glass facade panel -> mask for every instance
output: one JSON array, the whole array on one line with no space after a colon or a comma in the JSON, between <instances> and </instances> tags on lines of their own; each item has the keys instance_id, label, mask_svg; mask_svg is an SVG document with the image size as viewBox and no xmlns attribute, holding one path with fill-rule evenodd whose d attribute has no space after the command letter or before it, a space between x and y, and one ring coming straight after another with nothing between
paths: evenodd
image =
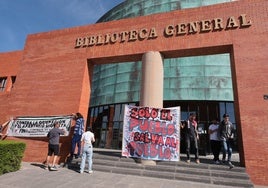
<instances>
[{"instance_id":1,"label":"glass facade panel","mask_svg":"<svg viewBox=\"0 0 268 188\"><path fill-rule=\"evenodd\" d=\"M140 89L141 71L141 62L128 62L130 63L124 62L126 63L119 63L112 66L110 64L97 66L94 66L92 85L91 96L91 106L103 105L106 104L119 103L133 101L137 101L139 98Z\"/></svg>"},{"instance_id":2,"label":"glass facade panel","mask_svg":"<svg viewBox=\"0 0 268 188\"><path fill-rule=\"evenodd\" d=\"M177 58L164 60L164 100L210 100L233 101L232 86L230 64L230 59L228 54L218 54L220 55ZM141 68L141 62L131 62L127 63L100 65L94 67L92 88L91 93L91 106L103 105L107 104L128 102L133 101L139 101L140 92ZM188 8L197 7L219 3L228 2L232 0L147 0L126 0L108 12L97 21L102 22L152 14L156 13Z\"/></svg>"},{"instance_id":3,"label":"glass facade panel","mask_svg":"<svg viewBox=\"0 0 268 188\"><path fill-rule=\"evenodd\" d=\"M98 21L99 22L105 22L113 20L117 20L125 18L135 17L139 16L148 15L161 12L168 12L173 10L177 10L197 7L204 6L221 3L234 1L232 0L134 0L136 1L131 0L127 0L112 9L102 16Z\"/></svg>"},{"instance_id":4,"label":"glass facade panel","mask_svg":"<svg viewBox=\"0 0 268 188\"><path fill-rule=\"evenodd\" d=\"M182 58L168 59L164 61L165 65L164 72L164 100L216 100L233 101L233 92L232 85L231 72L229 60L229 54L221 54L217 55L203 56Z\"/></svg>"},{"instance_id":5,"label":"glass facade panel","mask_svg":"<svg viewBox=\"0 0 268 188\"><path fill-rule=\"evenodd\" d=\"M200 56L192 57L165 59L164 62L164 100L210 100L229 101L233 101L233 92L229 54L220 54L218 55ZM94 71L91 98L91 106L103 105L108 104L135 101L139 101L141 80L141 62L131 62L129 63L120 63L115 66L106 65L96 66L97 67Z\"/></svg>"},{"instance_id":6,"label":"glass facade panel","mask_svg":"<svg viewBox=\"0 0 268 188\"><path fill-rule=\"evenodd\" d=\"M208 142L209 138L207 132L208 127L212 119L216 118L220 119L225 112L229 112L231 121L235 124L235 119L233 101L233 88L232 84L230 60L229 54L220 54L216 55L164 59L164 107L168 107L181 106L181 119L187 119L190 112L196 112L199 127L202 132L202 138L201 147L204 152L209 151ZM100 65L94 66L91 93L91 99L89 113L90 115L88 123L92 126L96 137L95 147L121 149L122 141L123 113L125 104L137 105L140 97L141 75L141 61L137 62L128 62L113 64ZM164 12L176 10L204 6L219 3L228 2L233 0L134 0L126 0L108 12L97 21L103 22Z\"/></svg>"}]
</instances>

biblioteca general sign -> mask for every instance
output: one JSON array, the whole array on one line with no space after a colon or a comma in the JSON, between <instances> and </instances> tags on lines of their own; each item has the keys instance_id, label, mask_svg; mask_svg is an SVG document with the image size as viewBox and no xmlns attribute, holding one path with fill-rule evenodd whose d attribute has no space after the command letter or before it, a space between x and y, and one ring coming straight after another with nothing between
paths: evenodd
<instances>
[{"instance_id":1,"label":"biblioteca general sign","mask_svg":"<svg viewBox=\"0 0 268 188\"><path fill-rule=\"evenodd\" d=\"M144 40L155 39L161 34L165 37L172 37L181 36L189 34L193 34L204 33L214 31L222 31L226 30L243 28L248 27L252 25L252 21L247 19L246 14L242 14L237 18L231 16L226 19L220 18L216 18L190 22L186 23L181 23L168 25L159 31L154 27L149 28L133 29L126 31L122 31L111 33L91 35L90 36L82 37L77 38L75 44L75 48L91 47L96 46L111 44L118 43L131 42Z\"/></svg>"}]
</instances>

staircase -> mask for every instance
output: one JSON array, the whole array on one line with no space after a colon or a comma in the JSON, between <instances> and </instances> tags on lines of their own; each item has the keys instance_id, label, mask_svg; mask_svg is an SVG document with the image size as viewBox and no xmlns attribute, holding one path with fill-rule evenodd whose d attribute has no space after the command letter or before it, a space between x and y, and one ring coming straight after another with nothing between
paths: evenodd
<instances>
[{"instance_id":1,"label":"staircase","mask_svg":"<svg viewBox=\"0 0 268 188\"><path fill-rule=\"evenodd\" d=\"M93 161L93 170L96 171L102 171L102 172L132 175L158 178L174 180L187 181L210 184L227 186L234 187L254 187L243 167L239 167L239 162L233 162L235 168L231 169L226 165L220 165L212 164L212 160L205 157L200 158L200 164L196 164L193 162L189 164L185 163L186 157L181 155L181 161L177 162L168 162L160 161L154 166L145 166L139 163L137 159L121 157L120 151L100 150L94 150ZM79 159L74 159L66 165L69 168L78 170L81 162L81 158L77 158Z\"/></svg>"}]
</instances>

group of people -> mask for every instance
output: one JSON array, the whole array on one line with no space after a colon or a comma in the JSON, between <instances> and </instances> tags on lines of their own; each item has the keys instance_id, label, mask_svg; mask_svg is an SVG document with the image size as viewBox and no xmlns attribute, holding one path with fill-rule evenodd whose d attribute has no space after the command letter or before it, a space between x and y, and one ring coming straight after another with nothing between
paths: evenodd
<instances>
[{"instance_id":1,"label":"group of people","mask_svg":"<svg viewBox=\"0 0 268 188\"><path fill-rule=\"evenodd\" d=\"M232 149L231 143L234 136L234 127L232 123L230 122L228 113L223 115L223 119L220 123L216 120L213 120L211 125L209 127L210 143L215 162L216 164L220 164L219 156L222 149L223 156L222 159L222 163L226 163L226 154L228 154L227 161L227 163L231 169L235 166L231 163ZM199 136L198 134L196 118L196 114L192 113L190 113L188 120L182 122L181 124L181 128L183 132L185 142L187 159L186 162L190 164L190 156L191 146L193 150L193 151L195 155L195 160L198 165L200 162L199 158L198 145Z\"/></svg>"},{"instance_id":2,"label":"group of people","mask_svg":"<svg viewBox=\"0 0 268 188\"><path fill-rule=\"evenodd\" d=\"M223 115L223 119L220 123L216 120L213 120L212 124L209 127L210 140L211 148L214 158L215 159L213 159L216 164L220 164L219 156L222 149L222 163L226 163L226 153L227 155L227 163L231 169L235 166L231 163L232 151L232 143L234 136L234 129L235 131L233 124L230 122L228 113Z\"/></svg>"},{"instance_id":3,"label":"group of people","mask_svg":"<svg viewBox=\"0 0 268 188\"><path fill-rule=\"evenodd\" d=\"M73 134L71 143L70 158L72 160L74 156L75 158L82 157L81 165L80 166L80 173L84 173L86 160L88 164L88 173L92 174L92 165L93 147L92 143L95 142L94 134L91 127L87 127L86 132L84 126L84 119L81 113L77 112L78 113L72 114L72 115L75 122ZM234 125L230 122L228 114L224 114L223 119L220 123L215 119L209 127L208 132L210 136L210 143L212 152L214 157L213 161L217 164L220 164L219 156L222 149L223 156L222 159L222 163L226 163L226 153L227 155L227 163L231 169L235 166L231 163L232 149L231 143L234 135ZM181 122L181 128L184 133L184 138L185 142L187 159L186 162L190 164L190 158L191 146L195 155L195 161L198 165L200 162L199 158L198 143L199 137L197 129L196 114L191 112L188 120ZM49 140L48 147L48 152L46 160L46 164L45 168L53 171L57 169L56 165L58 158L60 150L59 143L60 135L65 135L66 131L60 128L60 124L56 121L53 128L48 132L47 136ZM0 137L4 136L2 130L8 123L8 122L0 126ZM51 162L52 154L53 155L52 164ZM82 156L81 155L81 149L82 151Z\"/></svg>"},{"instance_id":4,"label":"group of people","mask_svg":"<svg viewBox=\"0 0 268 188\"><path fill-rule=\"evenodd\" d=\"M85 132L84 129L84 119L81 113L77 112L76 114L72 114L73 118L75 121L74 130L71 143L71 146L70 157L72 161L73 157L77 158L81 156L81 149L82 151L82 159L80 167L80 173L83 173L85 168L86 161L87 159L88 165L88 173L93 173L92 168L92 164L93 148L92 143L95 142L94 134L93 133L91 127L88 127ZM47 136L49 140L48 149L48 153L46 161L46 165L45 168L53 171L57 170L56 163L58 158L59 152L59 141L60 135L63 135L67 133L64 130L60 129L60 125L58 121L54 122L54 127L48 132ZM52 165L51 162L50 164L52 155L53 155ZM75 155L76 148L77 146L77 152Z\"/></svg>"},{"instance_id":5,"label":"group of people","mask_svg":"<svg viewBox=\"0 0 268 188\"><path fill-rule=\"evenodd\" d=\"M216 164L220 164L219 156L222 148L223 155L222 162L226 164L226 154L228 154L227 163L231 169L235 166L231 162L232 149L231 145L231 141L233 138L234 132L234 128L233 124L229 120L229 115L224 113L223 119L220 123L216 120L213 120L211 125L209 127L210 142L213 155L214 155L214 160ZM84 173L86 160L88 164L88 173L92 173L92 164L93 148L92 144L95 140L91 127L88 127L84 132L84 120L82 115L78 112L79 113L73 114L73 118L75 121L74 130L71 143L71 148L70 155L71 161L73 157L77 158L80 157L82 149L82 160L80 166L80 173ZM198 143L199 137L197 129L196 114L190 113L188 120L181 122L181 128L184 133L184 138L185 142L187 159L186 162L190 164L190 160L191 146L195 155L195 161L198 165L200 163L199 156L198 147ZM50 167L50 170L57 170L56 165L55 166L59 153L59 141L60 135L65 134L64 130L59 129L59 122L54 122L54 128L50 130L47 136L49 138L48 151L48 155L46 160L47 164L46 168ZM55 154L51 164L49 163L53 154ZM77 146L77 154L75 152Z\"/></svg>"}]
</instances>

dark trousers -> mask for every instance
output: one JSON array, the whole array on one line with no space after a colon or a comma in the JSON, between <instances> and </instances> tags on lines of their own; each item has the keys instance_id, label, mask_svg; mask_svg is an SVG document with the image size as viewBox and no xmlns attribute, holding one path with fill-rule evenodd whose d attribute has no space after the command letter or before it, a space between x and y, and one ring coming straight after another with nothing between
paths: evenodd
<instances>
[{"instance_id":1,"label":"dark trousers","mask_svg":"<svg viewBox=\"0 0 268 188\"><path fill-rule=\"evenodd\" d=\"M74 153L76 145L77 145L78 149L77 156L79 156L81 151L81 137L83 136L79 135L73 135L71 145L72 143L71 154L72 155L74 155Z\"/></svg>"},{"instance_id":2,"label":"dark trousers","mask_svg":"<svg viewBox=\"0 0 268 188\"><path fill-rule=\"evenodd\" d=\"M212 160L217 161L219 160L219 156L221 149L221 141L214 140L210 140L210 144L211 148L214 158L214 159Z\"/></svg>"},{"instance_id":3,"label":"dark trousers","mask_svg":"<svg viewBox=\"0 0 268 188\"><path fill-rule=\"evenodd\" d=\"M191 148L192 148L195 155L195 159L198 159L199 157L198 149L198 145L197 138L194 136L188 136L188 134L185 138L186 148L187 160L190 160L190 154Z\"/></svg>"}]
</instances>

